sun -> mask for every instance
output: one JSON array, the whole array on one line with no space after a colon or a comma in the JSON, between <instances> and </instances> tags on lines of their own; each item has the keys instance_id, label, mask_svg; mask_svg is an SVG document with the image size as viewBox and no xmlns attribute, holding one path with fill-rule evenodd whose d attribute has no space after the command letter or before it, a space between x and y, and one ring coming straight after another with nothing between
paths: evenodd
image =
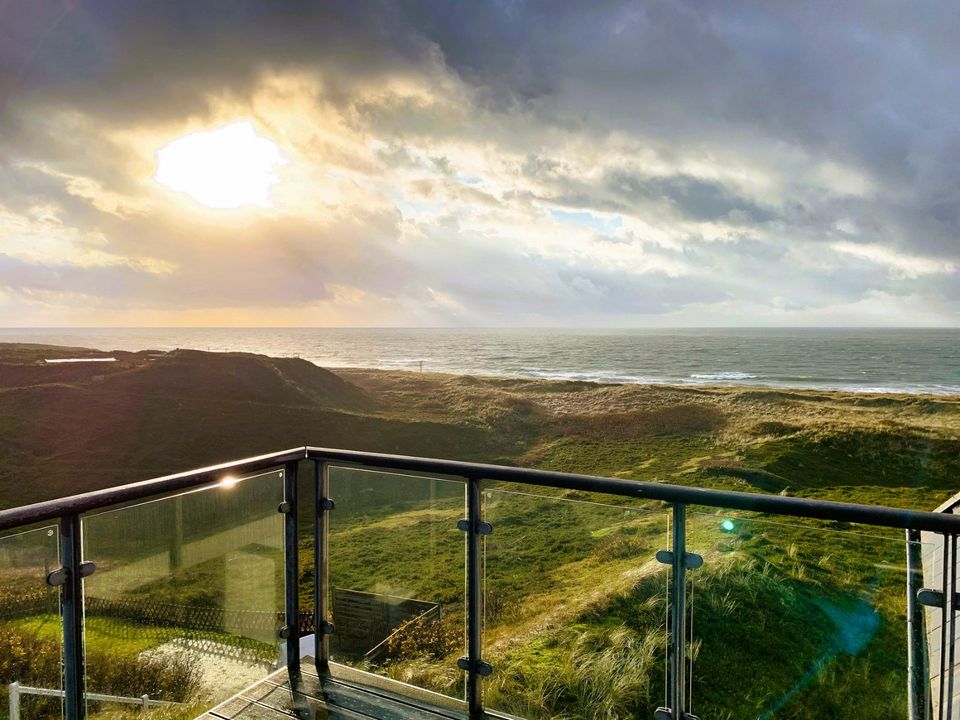
<instances>
[{"instance_id":1,"label":"sun","mask_svg":"<svg viewBox=\"0 0 960 720\"><path fill-rule=\"evenodd\" d=\"M280 181L274 171L277 166L287 162L279 147L271 141L257 135L251 121L240 121L214 130L193 133L171 142L156 153L157 163L154 180L174 190L185 193L199 203L212 208L224 209L248 206L271 207L271 188Z\"/></svg>"}]
</instances>

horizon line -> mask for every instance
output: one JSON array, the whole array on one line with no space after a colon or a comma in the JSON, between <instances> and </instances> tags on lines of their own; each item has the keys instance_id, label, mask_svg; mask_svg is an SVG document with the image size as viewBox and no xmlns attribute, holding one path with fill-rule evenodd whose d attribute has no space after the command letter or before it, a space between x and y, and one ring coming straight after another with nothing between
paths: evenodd
<instances>
[{"instance_id":1,"label":"horizon line","mask_svg":"<svg viewBox=\"0 0 960 720\"><path fill-rule=\"evenodd\" d=\"M960 324L954 325L720 325L632 326L547 325L419 326L377 326L247 325L181 325L77 326L72 325L56 326L0 326L0 331L61 330L270 330L471 330L479 331L508 330L576 330L593 331L616 330L960 330Z\"/></svg>"}]
</instances>

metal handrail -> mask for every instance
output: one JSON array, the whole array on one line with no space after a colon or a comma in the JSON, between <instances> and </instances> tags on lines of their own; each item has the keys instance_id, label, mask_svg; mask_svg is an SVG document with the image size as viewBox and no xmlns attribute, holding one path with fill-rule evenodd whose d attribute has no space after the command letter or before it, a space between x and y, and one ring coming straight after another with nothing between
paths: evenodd
<instances>
[{"instance_id":1,"label":"metal handrail","mask_svg":"<svg viewBox=\"0 0 960 720\"><path fill-rule=\"evenodd\" d=\"M478 479L511 482L661 501L673 504L698 505L898 528L947 533L960 533L960 516L890 507L756 493L709 489L633 480L622 479L468 462L315 447L306 447L307 456L318 461L347 463L370 467L458 476Z\"/></svg>"},{"instance_id":2,"label":"metal handrail","mask_svg":"<svg viewBox=\"0 0 960 720\"><path fill-rule=\"evenodd\" d=\"M305 448L300 447L146 480L0 511L0 531L59 518L66 515L82 513L166 494L195 488L209 483L221 481L225 475L232 473L247 473L277 468L289 462L305 459Z\"/></svg>"},{"instance_id":3,"label":"metal handrail","mask_svg":"<svg viewBox=\"0 0 960 720\"><path fill-rule=\"evenodd\" d=\"M337 462L384 469L403 470L527 484L684 504L743 510L941 533L960 533L960 515L769 494L719 490L479 463L307 446L253 457L105 489L0 511L0 530L5 530L164 494L193 488L221 480L225 474L254 472L278 467L287 463L308 458L324 462Z\"/></svg>"}]
</instances>

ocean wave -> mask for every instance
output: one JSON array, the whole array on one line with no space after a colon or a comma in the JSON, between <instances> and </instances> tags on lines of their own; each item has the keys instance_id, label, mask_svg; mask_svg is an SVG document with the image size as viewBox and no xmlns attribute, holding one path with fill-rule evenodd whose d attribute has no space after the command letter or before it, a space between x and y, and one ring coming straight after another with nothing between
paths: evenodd
<instances>
[{"instance_id":1,"label":"ocean wave","mask_svg":"<svg viewBox=\"0 0 960 720\"><path fill-rule=\"evenodd\" d=\"M727 372L707 373L695 373L690 375L690 378L700 380L742 380L755 379L759 376L750 373L734 371Z\"/></svg>"},{"instance_id":2,"label":"ocean wave","mask_svg":"<svg viewBox=\"0 0 960 720\"><path fill-rule=\"evenodd\" d=\"M422 363L426 364L432 360L430 358L422 357L400 357L398 358L379 358L375 361L378 366L395 367L400 367Z\"/></svg>"},{"instance_id":3,"label":"ocean wave","mask_svg":"<svg viewBox=\"0 0 960 720\"><path fill-rule=\"evenodd\" d=\"M518 372L525 376L543 379L592 382L601 383L652 384L664 384L670 381L666 379L653 377L625 374L614 371L575 372L542 370L537 368L521 368Z\"/></svg>"},{"instance_id":4,"label":"ocean wave","mask_svg":"<svg viewBox=\"0 0 960 720\"><path fill-rule=\"evenodd\" d=\"M902 386L837 385L821 386L822 389L842 392L876 394L906 394L915 395L919 394L952 396L960 395L960 386L954 385L922 384L906 384Z\"/></svg>"}]
</instances>

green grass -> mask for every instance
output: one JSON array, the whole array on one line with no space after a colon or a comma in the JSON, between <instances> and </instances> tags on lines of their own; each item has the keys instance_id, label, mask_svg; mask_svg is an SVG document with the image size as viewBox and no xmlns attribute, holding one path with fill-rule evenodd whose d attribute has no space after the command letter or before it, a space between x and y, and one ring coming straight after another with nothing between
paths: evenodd
<instances>
[{"instance_id":1,"label":"green grass","mask_svg":"<svg viewBox=\"0 0 960 720\"><path fill-rule=\"evenodd\" d=\"M93 652L115 652L125 655L133 655L158 646L176 637L176 633L168 628L138 625L118 619L93 616L85 619L86 639L86 648ZM33 635L39 639L57 642L61 642L62 630L59 616L45 615L10 621L7 626L16 630Z\"/></svg>"},{"instance_id":2,"label":"green grass","mask_svg":"<svg viewBox=\"0 0 960 720\"><path fill-rule=\"evenodd\" d=\"M168 365L127 358L128 368L94 385L78 375L67 384L16 389L0 409L0 458L0 478L45 477L34 499L305 443L494 462L619 478L930 509L960 488L960 402L953 398L877 397L818 392L618 386L355 371L340 372L347 384L302 364L185 353ZM690 508L688 548L704 556L704 566L691 574L694 712L718 720L749 718L870 720L904 715L906 688L902 532ZM528 497L529 488L498 484L483 499L495 533L484 540L486 655L496 670L486 683L488 706L535 718L647 718L662 701L667 571L652 556L667 545L668 510L660 503L544 489L541 497ZM462 651L463 539L455 525L464 503L448 486L385 474L346 474L334 478L330 570L333 586L435 601L444 609L442 624L400 641L373 671L454 695L462 695L462 676L454 666ZM139 588L155 600L221 604L226 590L223 564L215 560ZM91 646L134 652L167 636L160 627L133 641L90 618ZM313 605L309 516L301 549L302 606ZM106 539L120 543L107 560L120 561L140 548L104 524ZM51 617L36 617L15 626L24 633L51 638ZM0 500L23 502L19 483L0 487ZM63 438L57 458L47 457L45 435ZM157 515L139 534L164 533L164 516ZM199 377L210 379L203 394L191 391Z\"/></svg>"},{"instance_id":3,"label":"green grass","mask_svg":"<svg viewBox=\"0 0 960 720\"><path fill-rule=\"evenodd\" d=\"M694 710L702 716L730 720L755 717L806 720L835 717L867 720L904 714L906 701L905 614L902 531L856 527L838 523L690 508L687 546L705 557L704 567L692 574ZM648 717L661 702L665 655L665 571L651 560L656 550L667 547L667 510L657 502L629 508L619 499L543 489L541 497L528 497L529 488L498 484L484 493L485 515L495 530L485 541L486 656L496 669L486 686L489 707L533 718ZM833 433L769 423L748 432L726 426L723 431L607 439L545 436L521 461L548 469L697 485L929 508L950 492L958 472L955 440L933 441L911 431L891 433L868 427ZM424 514L424 506L392 504L332 527L330 571L340 585L441 601L450 613L462 612L462 545L448 525L459 515L455 506L445 514ZM449 671L455 655L394 658L373 670L444 692L458 691Z\"/></svg>"},{"instance_id":4,"label":"green grass","mask_svg":"<svg viewBox=\"0 0 960 720\"><path fill-rule=\"evenodd\" d=\"M112 617L88 616L85 620L85 650L95 653L117 653L123 655L134 655L158 647L190 632L174 626L166 627L147 625ZM62 629L59 617L54 615L44 615L9 621L4 625L13 630L34 636L39 639L58 643L62 641ZM234 647L247 647L252 641L224 632L203 632L204 639ZM275 652L271 645L269 653Z\"/></svg>"}]
</instances>

